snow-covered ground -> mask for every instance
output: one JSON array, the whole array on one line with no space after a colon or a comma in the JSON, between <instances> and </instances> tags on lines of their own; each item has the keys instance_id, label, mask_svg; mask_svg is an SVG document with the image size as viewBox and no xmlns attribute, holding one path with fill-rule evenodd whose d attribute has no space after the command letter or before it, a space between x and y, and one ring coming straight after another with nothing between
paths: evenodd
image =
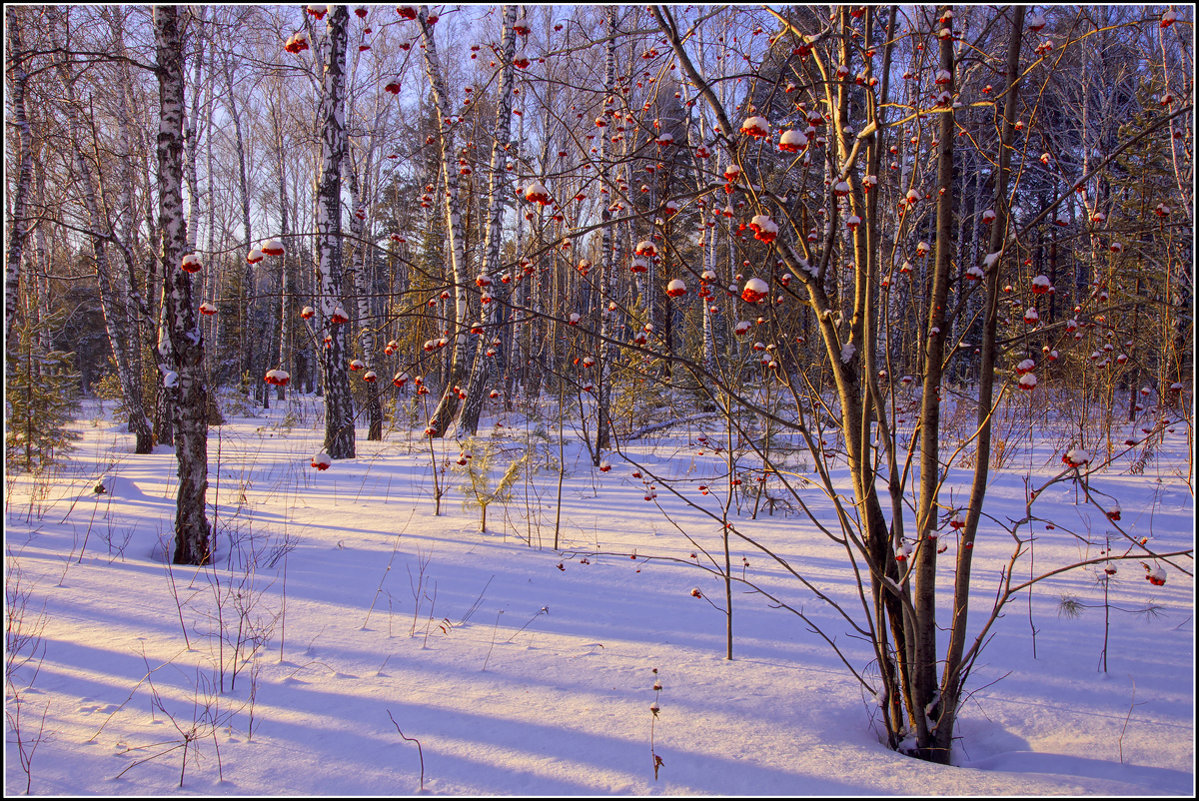
<instances>
[{"instance_id":1,"label":"snow-covered ground","mask_svg":"<svg viewBox=\"0 0 1199 801\"><path fill-rule=\"evenodd\" d=\"M724 589L703 551L721 560L719 525L655 482L656 499L630 463L613 455L608 473L594 469L568 422L559 516L557 419L546 421L551 437L517 415L490 416L473 458L491 461L490 488L525 446L536 444L538 471L518 475L509 498L491 503L483 534L478 507L467 506L455 442L433 444L453 468L441 478L441 514L436 516L429 442L402 429L373 444L359 431L358 458L317 473L308 464L320 441L313 398L211 429L209 501L217 558L212 568L169 567L176 467L172 451L134 456L131 437L91 406L78 427L83 436L69 464L52 481L8 477L5 520L9 687L5 794L25 791L27 763L34 794L403 795L421 788L437 794L929 795L1192 794L1194 786L1193 580L1169 566L1165 587L1150 585L1138 561L1119 561L1106 615L1100 570L1083 568L1037 585L1010 606L972 674L953 767L904 758L880 745L869 698L830 647L792 613L734 586L734 660L725 660ZM1123 528L1168 550L1193 547L1194 501L1186 482L1188 436L1180 426L1138 476L1127 472L1130 456L1091 476L1091 486L1119 500ZM862 613L838 550L803 517L748 504L736 518L739 530L782 555L821 591ZM693 423L662 430L629 448L645 475L674 476L685 499L719 511L722 460L696 438L721 434ZM1034 565L1019 563L1023 574L1097 554L1105 520L1069 483L1058 483L1038 499ZM735 540L733 568L830 631L854 667L869 672L870 648L846 635L835 613L760 551ZM1022 516L1026 476L1036 487L1061 469L1049 437L995 477L986 512L1001 520ZM988 610L1013 540L999 528L979 535L975 619ZM1063 614L1063 596L1077 602L1074 616Z\"/></svg>"}]
</instances>

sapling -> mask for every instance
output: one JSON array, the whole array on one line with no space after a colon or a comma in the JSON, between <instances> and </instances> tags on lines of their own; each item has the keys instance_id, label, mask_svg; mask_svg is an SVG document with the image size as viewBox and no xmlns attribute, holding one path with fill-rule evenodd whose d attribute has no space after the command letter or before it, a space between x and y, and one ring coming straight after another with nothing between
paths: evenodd
<instances>
[{"instance_id":1,"label":"sapling","mask_svg":"<svg viewBox=\"0 0 1199 801\"><path fill-rule=\"evenodd\" d=\"M732 405L732 398L726 394L723 398L723 412L726 425L728 483L725 502L721 511L721 525L722 547L724 559L723 570L724 575L726 632L726 660L733 660L733 616L732 593L732 573L729 537L731 525L729 518L730 504L735 493L736 481L736 461L733 444L734 440ZM757 508L756 503L752 516L756 519ZM769 441L768 433L765 441Z\"/></svg>"},{"instance_id":2,"label":"sapling","mask_svg":"<svg viewBox=\"0 0 1199 801\"><path fill-rule=\"evenodd\" d=\"M1118 573L1115 565L1109 562L1097 578L1103 589L1104 623L1104 630L1103 647L1101 653L1102 672L1107 673L1107 664L1108 644L1110 629L1110 616L1111 606L1109 596L1109 585ZM1108 532L1104 550L1109 553L1111 548L1110 537L1110 532Z\"/></svg>"},{"instance_id":3,"label":"sapling","mask_svg":"<svg viewBox=\"0 0 1199 801\"><path fill-rule=\"evenodd\" d=\"M384 592L383 586L392 568L392 566L397 555L402 536L415 513L414 509L402 528L396 533L392 551L379 582L377 589L360 630L366 630L367 625L375 604L380 594ZM284 580L286 577L286 572L284 572Z\"/></svg>"},{"instance_id":4,"label":"sapling","mask_svg":"<svg viewBox=\"0 0 1199 801\"><path fill-rule=\"evenodd\" d=\"M182 749L179 786L183 788L189 749L194 761L198 761L200 742L211 737L218 766L218 777L223 781L223 767L219 749L218 730L225 728L246 704L235 708L222 710L220 701L221 693L217 692L213 681L197 668L192 701L192 719L189 723L185 717L173 714L165 703L153 681L153 673L170 662L151 669L143 646L142 656L147 668L147 673L144 680L149 686L152 710L162 713L176 731L177 735L174 739L144 745L124 748L119 754L123 755L162 747L156 753L137 759L124 768L115 778L119 778L131 769L176 751Z\"/></svg>"},{"instance_id":5,"label":"sapling","mask_svg":"<svg viewBox=\"0 0 1199 801\"><path fill-rule=\"evenodd\" d=\"M409 576L409 581L414 603L413 614L409 635L411 637L415 636L415 631L422 602L427 596L424 591L427 570L431 557L431 553L426 554L418 549L417 554L417 563L418 571L414 579L410 566L405 566Z\"/></svg>"},{"instance_id":6,"label":"sapling","mask_svg":"<svg viewBox=\"0 0 1199 801\"><path fill-rule=\"evenodd\" d=\"M186 622L183 617L183 603L180 598L177 586L174 578L172 565L169 559L164 559L164 563L166 567L168 580L171 592L176 604L179 620L187 649L191 651L190 639L188 635Z\"/></svg>"},{"instance_id":7,"label":"sapling","mask_svg":"<svg viewBox=\"0 0 1199 801\"><path fill-rule=\"evenodd\" d=\"M6 679L10 684L14 682L16 672L30 662L40 663L45 651L43 632L47 623L44 605L35 618L30 619L28 606L33 590L24 579L18 560L10 552L7 560L5 582L5 620L6 624L5 649L5 667Z\"/></svg>"},{"instance_id":8,"label":"sapling","mask_svg":"<svg viewBox=\"0 0 1199 801\"><path fill-rule=\"evenodd\" d=\"M659 776L659 770L665 763L655 749L655 727L660 711L659 699L662 687L657 667L651 670L654 675L654 683L652 688L655 694L654 699L650 707L651 715L650 745L655 781L657 781Z\"/></svg>"},{"instance_id":9,"label":"sapling","mask_svg":"<svg viewBox=\"0 0 1199 801\"><path fill-rule=\"evenodd\" d=\"M563 395L560 381L557 406L558 416L558 471L556 487L554 534L554 551L558 550L560 542L562 499L563 487L565 476L565 456L564 449L565 445L564 430Z\"/></svg>"},{"instance_id":10,"label":"sapling","mask_svg":"<svg viewBox=\"0 0 1199 801\"><path fill-rule=\"evenodd\" d=\"M1122 746L1128 723L1131 718L1131 715L1135 706L1144 704L1145 702L1138 704L1135 701L1136 688L1135 677L1131 675L1129 677L1132 685L1129 708L1118 739L1119 759L1121 764L1124 764Z\"/></svg>"},{"instance_id":11,"label":"sapling","mask_svg":"<svg viewBox=\"0 0 1199 801\"><path fill-rule=\"evenodd\" d=\"M422 644L422 650L427 649L427 643L431 627L434 619L437 594L437 585L435 581L433 584L433 592L432 597L426 596L430 603L430 610L425 629ZM448 627L442 626L443 633L448 633ZM449 624L448 619L443 618L444 624Z\"/></svg>"},{"instance_id":12,"label":"sapling","mask_svg":"<svg viewBox=\"0 0 1199 801\"><path fill-rule=\"evenodd\" d=\"M31 621L28 616L28 604L32 591L22 580L22 574L16 559L10 554L6 568L5 593L6 636L5 641L5 684L6 694L5 715L17 748L18 761L26 777L26 795L30 792L32 777L32 762L37 748L45 738L45 723L49 708L49 700L45 705L35 732L26 723L29 704L23 696L26 690L30 690L40 670L46 649L43 632L47 622L44 609ZM22 668L32 663L32 676L18 683L17 674Z\"/></svg>"},{"instance_id":13,"label":"sapling","mask_svg":"<svg viewBox=\"0 0 1199 801\"><path fill-rule=\"evenodd\" d=\"M529 452L525 451L521 456L510 463L497 484L491 488L491 465L497 450L493 442L479 443L474 440L466 442L457 462L458 468L466 474L466 480L461 487L464 494L464 506L478 506L480 513L480 533L487 533L487 511L489 506L496 501L505 502L510 498L513 486L529 460Z\"/></svg>"},{"instance_id":14,"label":"sapling","mask_svg":"<svg viewBox=\"0 0 1199 801\"><path fill-rule=\"evenodd\" d=\"M251 681L248 701L249 709L247 717L247 741L251 743L256 726L261 722L260 720L256 725L255 716L257 693L259 682L261 666L260 662L255 661L251 670Z\"/></svg>"},{"instance_id":15,"label":"sapling","mask_svg":"<svg viewBox=\"0 0 1199 801\"><path fill-rule=\"evenodd\" d=\"M32 777L32 763L36 749L45 738L45 724L49 708L49 700L44 706L36 732L30 732L23 720L23 714L29 706L15 687L10 687L7 693L9 697L5 713L9 727L15 740L19 764L26 777L26 795L30 794Z\"/></svg>"},{"instance_id":16,"label":"sapling","mask_svg":"<svg viewBox=\"0 0 1199 801\"><path fill-rule=\"evenodd\" d=\"M424 437L428 443L435 504L434 516L440 516L441 502L445 489L438 477L444 471L444 462L439 466L434 440L440 438L433 435L437 432L430 426L425 429ZM422 395L421 398L426 415L429 413L427 395Z\"/></svg>"},{"instance_id":17,"label":"sapling","mask_svg":"<svg viewBox=\"0 0 1199 801\"><path fill-rule=\"evenodd\" d=\"M286 583L287 573L287 560L286 552L283 556L283 560L281 580L280 606L279 615L279 660L281 663L284 659L284 652L286 632L286 619L287 597Z\"/></svg>"}]
</instances>

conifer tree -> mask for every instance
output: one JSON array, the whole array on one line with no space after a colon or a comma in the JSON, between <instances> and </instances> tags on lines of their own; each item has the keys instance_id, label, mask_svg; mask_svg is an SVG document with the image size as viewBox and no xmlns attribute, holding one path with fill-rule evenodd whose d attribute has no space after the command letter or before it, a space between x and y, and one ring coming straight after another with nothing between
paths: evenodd
<instances>
[{"instance_id":1,"label":"conifer tree","mask_svg":"<svg viewBox=\"0 0 1199 801\"><path fill-rule=\"evenodd\" d=\"M72 447L72 441L79 436L67 428L78 408L77 396L79 376L75 368L75 354L46 348L40 341L39 330L46 328L53 330L61 328L66 317L66 310L59 310L39 320L27 313L12 324L13 343L7 356L8 368L6 387L6 469L13 473L43 470L61 459Z\"/></svg>"}]
</instances>

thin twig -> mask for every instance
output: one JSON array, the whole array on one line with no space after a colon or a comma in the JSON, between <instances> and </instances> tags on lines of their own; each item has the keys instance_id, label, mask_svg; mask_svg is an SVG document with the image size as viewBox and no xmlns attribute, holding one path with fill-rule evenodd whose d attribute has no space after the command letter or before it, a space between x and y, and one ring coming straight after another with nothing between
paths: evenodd
<instances>
[{"instance_id":1,"label":"thin twig","mask_svg":"<svg viewBox=\"0 0 1199 801\"><path fill-rule=\"evenodd\" d=\"M419 739L407 737L402 731L389 710L386 711L397 731L403 740L415 743L418 749L418 755L420 763L420 792L424 792L424 770L423 751Z\"/></svg>"}]
</instances>

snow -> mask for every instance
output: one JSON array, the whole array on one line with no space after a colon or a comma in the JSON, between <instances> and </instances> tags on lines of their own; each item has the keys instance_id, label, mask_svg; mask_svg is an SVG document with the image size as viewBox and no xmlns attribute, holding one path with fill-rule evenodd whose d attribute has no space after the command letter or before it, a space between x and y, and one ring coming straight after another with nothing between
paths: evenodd
<instances>
[{"instance_id":1,"label":"snow","mask_svg":"<svg viewBox=\"0 0 1199 801\"><path fill-rule=\"evenodd\" d=\"M1077 447L1071 447L1064 455L1064 461L1069 464L1074 465L1082 465L1091 462L1091 454L1085 449Z\"/></svg>"},{"instance_id":2,"label":"snow","mask_svg":"<svg viewBox=\"0 0 1199 801\"><path fill-rule=\"evenodd\" d=\"M319 472L308 466L324 435L318 399L296 397L244 418L226 399L227 424L210 430L209 518L215 529L214 567L168 566L177 479L170 449L134 456L131 436L92 404L76 427L82 437L68 465L48 480L9 475L5 523L9 609L25 613L19 630L41 636L39 649L9 638L10 654L34 656L12 674L26 751L46 715L30 770L35 795L405 795L425 791L461 795L1191 795L1193 788L1193 581L1167 565L1165 586L1153 587L1137 560L1115 561L1106 672L1099 665L1105 639L1101 569L1070 571L1038 585L998 621L969 681L953 766L936 766L890 752L877 739L878 704L803 621L754 594L734 591L734 660L724 660L724 585L701 550L719 556L719 527L682 500L717 511L726 500L721 455L708 448L726 434L718 416L688 417L637 442L601 474L567 421L561 517L555 534L558 446L543 435L558 424L507 413L487 417L474 442L433 441L441 460L471 449L475 468L490 454L493 483L532 442L540 472L516 478L510 498L491 504L483 534L458 466L439 476L441 515L436 515L428 440L408 428L388 430L382 443L357 438L358 456ZM1193 547L1194 502L1186 484L1188 433L1166 434L1141 475L1127 470L1140 448L1087 475L1088 486L1120 500L1123 530L1151 537L1161 550ZM983 619L1012 540L985 521L1022 512L1026 492L1061 472L1061 436L1038 436L1028 419L1026 445L993 480L975 551L979 591L970 615ZM731 510L739 530L774 548L826 594L855 604L851 577L805 517L761 510L739 495ZM1060 528L1037 532L1036 567L1096 554L1072 534L1103 523L1076 483L1063 482L1043 491L1031 509ZM832 631L854 667L869 671L870 649L837 628L839 618L766 556L738 539L731 556L733 567ZM26 779L10 717L5 764L6 793L24 792ZM234 668L239 623L250 658ZM1060 613L1063 595L1082 603L1078 618ZM969 483L969 470L954 470L944 492ZM652 752L664 760L655 781Z\"/></svg>"}]
</instances>

